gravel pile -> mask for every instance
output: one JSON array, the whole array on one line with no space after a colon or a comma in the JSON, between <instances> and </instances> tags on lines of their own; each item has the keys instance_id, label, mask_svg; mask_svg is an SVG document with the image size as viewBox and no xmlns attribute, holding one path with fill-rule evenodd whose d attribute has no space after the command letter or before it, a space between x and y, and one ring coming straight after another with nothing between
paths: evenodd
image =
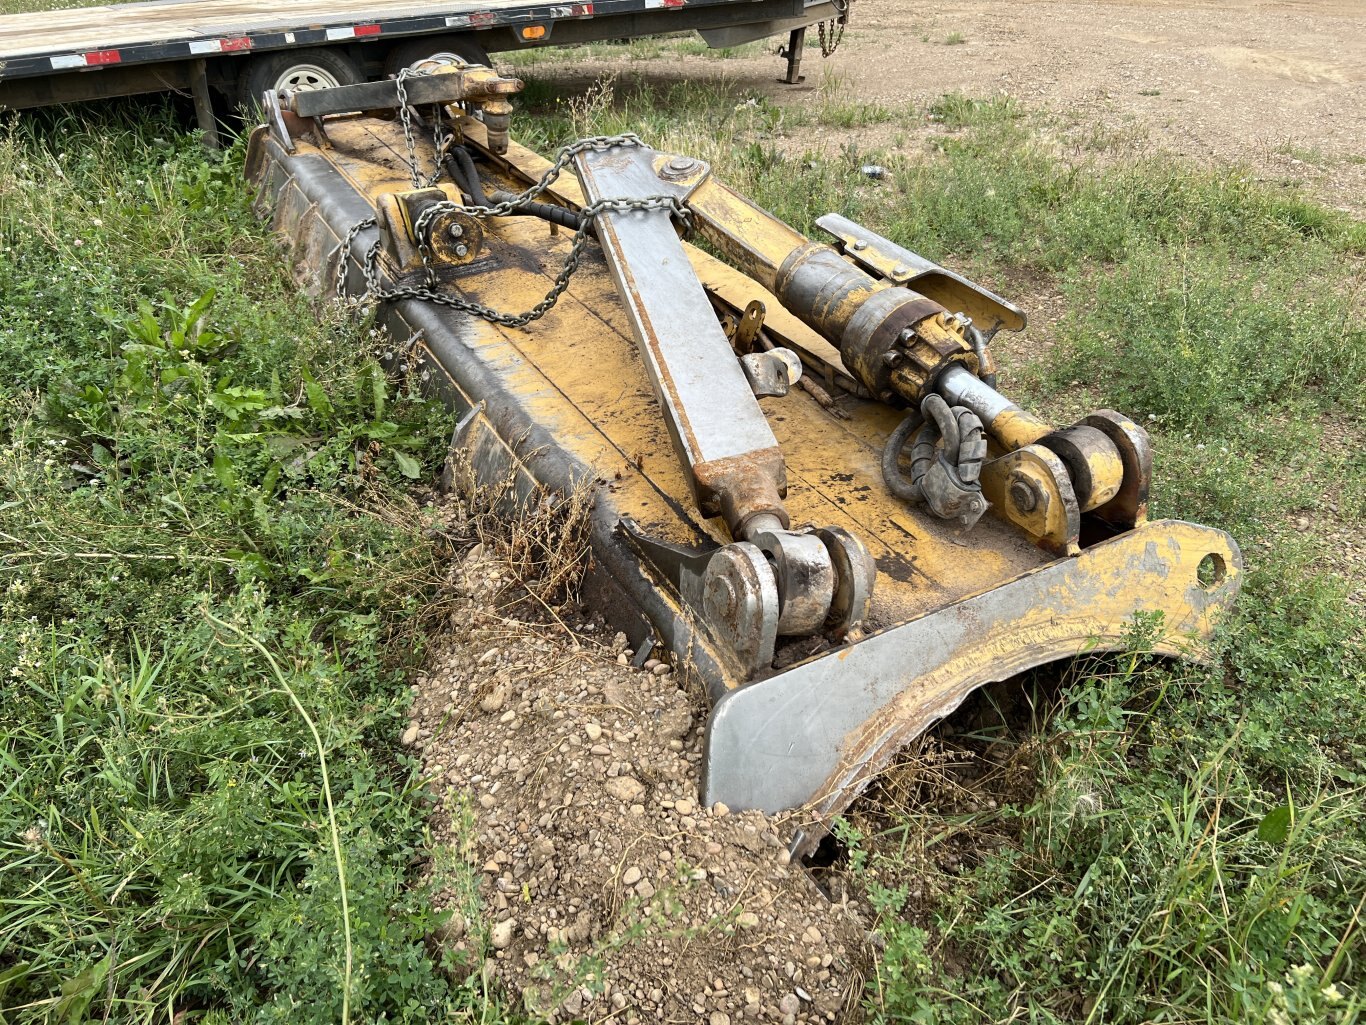
<instances>
[{"instance_id":1,"label":"gravel pile","mask_svg":"<svg viewBox=\"0 0 1366 1025\"><path fill-rule=\"evenodd\" d=\"M756 1019L793 1025L841 1020L860 1002L867 928L854 905L831 903L803 868L790 864L783 825L759 813L697 806L703 718L700 700L681 688L673 666L653 660L633 669L624 635L608 638L588 622L577 639L561 626L518 623L487 611L507 583L501 565L479 546L461 567L464 602L453 618L456 635L416 684L415 716L401 740L418 751L444 806L435 837L478 867L479 911L456 916L442 937L468 966L520 996L527 1010L545 1020L734 1022Z\"/></svg>"}]
</instances>

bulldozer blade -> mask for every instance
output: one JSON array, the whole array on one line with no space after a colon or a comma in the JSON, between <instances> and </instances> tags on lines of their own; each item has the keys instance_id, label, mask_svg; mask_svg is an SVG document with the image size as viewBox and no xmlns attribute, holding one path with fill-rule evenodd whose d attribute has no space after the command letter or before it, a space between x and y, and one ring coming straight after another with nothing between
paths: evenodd
<instances>
[{"instance_id":1,"label":"bulldozer blade","mask_svg":"<svg viewBox=\"0 0 1366 1025\"><path fill-rule=\"evenodd\" d=\"M529 327L510 327L422 299L402 298L377 304L375 317L394 342L389 367L443 399L461 424L456 438L480 480L502 485L511 477L518 500L586 487L595 489L590 527L594 556L582 586L584 603L625 634L631 647L668 658L711 708L706 731L704 801L792 814L795 853L806 853L895 751L955 709L973 689L1052 661L1130 646L1138 622L1153 651L1173 657L1204 659L1213 628L1235 597L1243 575L1238 548L1222 531L1177 521L1147 522L1140 502L1129 529L1083 516L1077 554L1060 556L1041 548L1003 517L985 516L968 534L893 496L880 475L881 450L903 412L844 392L839 420L803 389L764 399L762 407L787 465L785 504L793 520L858 537L877 566L868 619L842 638L778 638L775 661L757 673L737 668L679 584L690 558L680 554L673 573L649 552L714 550L732 541L722 524L698 509L607 264L591 245L557 305ZM370 287L413 282L401 260L383 256L367 281L366 257L394 228L381 200L412 189L401 125L370 116L329 119L325 140L284 142L259 129L250 140L246 173L256 188L256 211L279 231L301 288L316 296L366 296ZM499 217L486 220L478 251L438 270L436 289L461 301L523 311L541 299L570 248L570 238L536 217ZM762 302L765 338L830 366L822 384L833 392L847 382L835 351L754 280L689 245L684 255L716 304L737 311ZM519 192L546 171L547 160L511 142L504 155L484 157L485 191ZM573 207L584 202L577 183L566 177L545 197ZM477 144L482 127L466 118L460 128Z\"/></svg>"},{"instance_id":2,"label":"bulldozer blade","mask_svg":"<svg viewBox=\"0 0 1366 1025\"><path fill-rule=\"evenodd\" d=\"M774 812L804 807L807 824L794 840L793 855L808 854L833 821L898 751L957 708L972 691L1035 667L1088 652L1124 650L1146 626L1153 631L1147 641L1155 654L1204 661L1208 653L1204 641L1213 627L1211 618L1233 598L1241 569L1241 556L1224 532L1180 521L1158 521L1004 583L992 589L725 695L717 703L708 724L703 800Z\"/></svg>"}]
</instances>

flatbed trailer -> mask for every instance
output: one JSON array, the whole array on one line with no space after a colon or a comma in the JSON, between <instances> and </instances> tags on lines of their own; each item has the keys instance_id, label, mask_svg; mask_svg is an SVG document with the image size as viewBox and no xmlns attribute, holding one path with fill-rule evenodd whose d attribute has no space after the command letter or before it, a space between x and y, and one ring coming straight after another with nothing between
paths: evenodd
<instances>
[{"instance_id":1,"label":"flatbed trailer","mask_svg":"<svg viewBox=\"0 0 1366 1025\"><path fill-rule=\"evenodd\" d=\"M159 0L0 16L0 111L174 90L193 94L201 125L211 142L216 133L210 96L213 91L235 103L252 103L269 89L331 87L381 78L433 52L448 51L476 60L490 52L641 37L695 29L712 46L728 46L788 32L788 80L797 81L805 26L843 16L848 0L592 0L588 2L550 3L521 0L364 0L306 0L284 3L261 0Z\"/></svg>"}]
</instances>

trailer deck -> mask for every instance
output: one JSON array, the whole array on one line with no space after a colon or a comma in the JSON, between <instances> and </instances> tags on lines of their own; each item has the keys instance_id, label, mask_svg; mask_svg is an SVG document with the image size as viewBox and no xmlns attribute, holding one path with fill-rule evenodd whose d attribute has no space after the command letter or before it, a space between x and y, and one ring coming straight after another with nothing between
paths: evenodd
<instances>
[{"instance_id":1,"label":"trailer deck","mask_svg":"<svg viewBox=\"0 0 1366 1025\"><path fill-rule=\"evenodd\" d=\"M849 0L590 0L562 3L528 0L311 0L285 4L263 0L156 0L0 16L0 111L152 93L191 93L207 146L217 146L214 93L234 106L251 107L267 89L327 87L383 78L435 52L452 51L475 63L487 63L489 52L696 31L712 46L726 46L786 34L787 82L798 82L805 26L846 16Z\"/></svg>"},{"instance_id":2,"label":"trailer deck","mask_svg":"<svg viewBox=\"0 0 1366 1025\"><path fill-rule=\"evenodd\" d=\"M174 1L119 4L0 17L0 80L113 65L199 58L211 55L329 44L524 24L540 24L660 10L720 6L762 7L760 0L597 0L581 3L529 3L524 0L476 0L417 3L408 0L311 0L283 5L265 0Z\"/></svg>"}]
</instances>

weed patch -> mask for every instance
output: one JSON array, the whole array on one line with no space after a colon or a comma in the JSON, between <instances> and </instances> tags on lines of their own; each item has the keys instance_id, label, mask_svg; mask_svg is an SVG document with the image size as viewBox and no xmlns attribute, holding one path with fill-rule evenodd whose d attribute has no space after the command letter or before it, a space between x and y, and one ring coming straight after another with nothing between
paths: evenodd
<instances>
[{"instance_id":1,"label":"weed patch","mask_svg":"<svg viewBox=\"0 0 1366 1025\"><path fill-rule=\"evenodd\" d=\"M423 857L425 806L413 763L389 746L406 720L408 667L421 652L420 614L437 592L453 538L407 495L410 483L433 476L449 429L441 409L392 387L373 357L380 340L299 298L240 185L240 149L211 161L165 117L143 117L112 106L83 115L29 117L0 139L0 310L0 358L0 661L5 667L0 742L0 1012L8 1021L156 1021L191 1015L210 1021L426 1020L464 999L424 946L439 922L411 869Z\"/></svg>"},{"instance_id":2,"label":"weed patch","mask_svg":"<svg viewBox=\"0 0 1366 1025\"><path fill-rule=\"evenodd\" d=\"M1233 168L1198 169L1165 156L1069 159L1011 99L946 96L925 110L889 114L931 128L918 150L806 149L793 131L817 118L736 93L662 93L612 81L556 122L532 121L548 145L593 132L638 128L650 144L706 157L719 175L807 233L821 214L836 209L930 258L974 269L1008 296L1012 279L1055 287L1069 311L1046 358L1003 374L1003 387L1063 422L1097 405L1126 410L1149 427L1157 455L1154 514L1187 517L1230 530L1243 546L1251 573L1216 667L1175 666L1146 659L1139 633L1130 659L1083 666L1063 690L1038 696L1027 727L978 729L904 801L848 826L846 877L878 911L883 950L866 1005L877 1021L1354 1022L1361 1018L1360 917L1366 896L1362 722L1366 714L1365 621L1331 542L1312 528L1286 530L1289 514L1341 500L1349 518L1363 487L1360 460L1327 439L1354 438L1361 425L1366 337L1359 328L1366 233L1361 224ZM889 169L883 182L869 182L860 168L871 161Z\"/></svg>"}]
</instances>

